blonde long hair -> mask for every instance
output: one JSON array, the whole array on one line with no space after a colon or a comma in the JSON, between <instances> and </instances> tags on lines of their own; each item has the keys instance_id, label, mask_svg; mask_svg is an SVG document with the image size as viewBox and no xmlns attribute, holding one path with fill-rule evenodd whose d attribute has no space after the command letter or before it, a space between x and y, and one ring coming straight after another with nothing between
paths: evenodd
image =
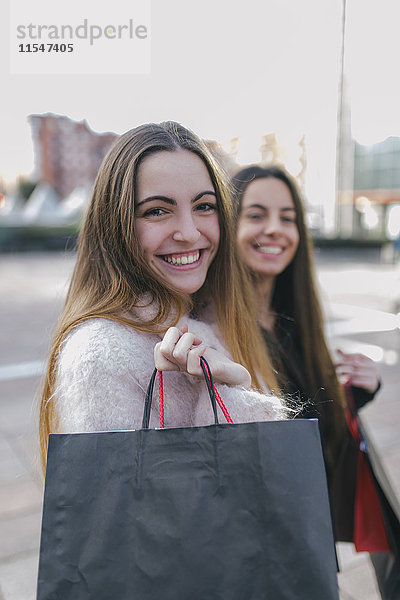
<instances>
[{"instance_id":1,"label":"blonde long hair","mask_svg":"<svg viewBox=\"0 0 400 600\"><path fill-rule=\"evenodd\" d=\"M237 259L236 251L233 208L226 176L204 143L194 133L175 122L165 122L158 124L146 124L129 131L116 141L104 159L97 176L91 200L78 242L77 259L65 304L53 342L41 398L39 424L42 464L45 469L48 435L58 431L57 415L53 399L57 360L60 344L71 329L86 319L105 317L125 324L143 332L163 333L167 328L165 322L168 315L175 314L174 325L186 313L195 307L200 294L189 298L171 287L151 270L144 261L134 225L135 218L134 205L136 174L141 161L150 154L162 151L172 152L180 148L193 152L200 157L208 169L217 197L220 226L220 242L216 256L208 272L205 287L212 292L217 323L224 342L235 361L245 366L251 374L253 388L260 390L263 382L272 390L277 391L277 384L273 369L268 361L251 302L252 289L245 271ZM129 313L146 294L158 309L157 314L147 321L139 320Z\"/></svg>"}]
</instances>

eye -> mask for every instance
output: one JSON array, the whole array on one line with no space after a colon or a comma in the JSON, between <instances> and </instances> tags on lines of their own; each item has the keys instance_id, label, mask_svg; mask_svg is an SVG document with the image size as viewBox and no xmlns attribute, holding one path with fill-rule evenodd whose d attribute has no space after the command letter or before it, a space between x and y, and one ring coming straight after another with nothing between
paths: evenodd
<instances>
[{"instance_id":1,"label":"eye","mask_svg":"<svg viewBox=\"0 0 400 600\"><path fill-rule=\"evenodd\" d=\"M197 205L196 204L195 210L201 212L207 213L211 213L217 211L218 209L216 203L208 202L203 202Z\"/></svg>"},{"instance_id":2,"label":"eye","mask_svg":"<svg viewBox=\"0 0 400 600\"><path fill-rule=\"evenodd\" d=\"M256 213L250 213L246 215L246 218L250 220L261 220L263 217L263 215Z\"/></svg>"},{"instance_id":3,"label":"eye","mask_svg":"<svg viewBox=\"0 0 400 600\"><path fill-rule=\"evenodd\" d=\"M295 224L296 222L296 217L282 216L281 219L282 221L287 223L291 223Z\"/></svg>"},{"instance_id":4,"label":"eye","mask_svg":"<svg viewBox=\"0 0 400 600\"><path fill-rule=\"evenodd\" d=\"M143 217L155 217L155 218L163 216L167 213L166 212L164 209L158 208L152 208L150 209L149 209L143 213Z\"/></svg>"}]
</instances>

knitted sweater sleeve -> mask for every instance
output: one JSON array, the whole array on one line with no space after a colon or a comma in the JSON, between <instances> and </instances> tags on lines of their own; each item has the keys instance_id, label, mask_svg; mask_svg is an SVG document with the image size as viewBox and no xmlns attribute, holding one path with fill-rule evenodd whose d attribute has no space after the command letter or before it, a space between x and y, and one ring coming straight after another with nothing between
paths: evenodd
<instances>
[{"instance_id":1,"label":"knitted sweater sleeve","mask_svg":"<svg viewBox=\"0 0 400 600\"><path fill-rule=\"evenodd\" d=\"M281 420L289 417L288 412L285 408L280 398L267 394L260 393L254 390L250 390L235 386L230 386L222 384L217 384L216 387L226 408L234 423L241 423L261 421L270 421ZM196 425L205 425L210 424L209 411L203 413L203 407L208 405L205 397L198 405L195 420ZM225 418L219 408L218 411L220 424L225 422ZM204 391L204 397L208 392Z\"/></svg>"},{"instance_id":2,"label":"knitted sweater sleeve","mask_svg":"<svg viewBox=\"0 0 400 600\"><path fill-rule=\"evenodd\" d=\"M60 347L57 364L56 383L53 397L60 431L67 433L137 429L141 428L146 389L154 367L153 350L158 338L140 332L111 320L105 318L88 320L72 330ZM167 427L178 427L194 425L210 425L213 421L212 412L206 386L203 380L177 371L166 374L166 389ZM270 395L227 385L216 386L234 422L245 422L285 419L286 414L280 399ZM150 427L159 426L158 402L155 396L153 400L150 422ZM221 412L220 423L225 421Z\"/></svg>"},{"instance_id":3,"label":"knitted sweater sleeve","mask_svg":"<svg viewBox=\"0 0 400 600\"><path fill-rule=\"evenodd\" d=\"M96 319L81 324L70 333L61 346L59 351L54 399L61 432L85 432L141 428L145 391L136 375L138 371L142 372L136 363L137 356L143 353L143 348L135 348L135 335L125 327L117 323L104 319ZM152 363L150 359L147 369L151 373Z\"/></svg>"}]
</instances>

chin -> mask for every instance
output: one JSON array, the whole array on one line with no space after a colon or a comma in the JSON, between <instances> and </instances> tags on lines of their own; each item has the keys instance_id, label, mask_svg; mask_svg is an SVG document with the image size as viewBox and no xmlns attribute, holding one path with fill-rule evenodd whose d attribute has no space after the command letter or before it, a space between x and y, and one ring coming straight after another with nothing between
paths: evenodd
<instances>
[{"instance_id":1,"label":"chin","mask_svg":"<svg viewBox=\"0 0 400 600\"><path fill-rule=\"evenodd\" d=\"M258 269L258 274L262 276L262 275L267 276L276 276L280 275L283 271L285 269L279 268L275 268L277 269L259 270Z\"/></svg>"},{"instance_id":2,"label":"chin","mask_svg":"<svg viewBox=\"0 0 400 600\"><path fill-rule=\"evenodd\" d=\"M201 288L203 284L202 285L186 286L175 286L176 289L180 292L184 294L191 295L195 293Z\"/></svg>"},{"instance_id":3,"label":"chin","mask_svg":"<svg viewBox=\"0 0 400 600\"><path fill-rule=\"evenodd\" d=\"M188 282L185 284L180 283L179 285L179 282L175 282L175 284L171 284L182 293L189 295L191 295L195 293L200 290L200 289L204 284L205 279L200 281L194 282Z\"/></svg>"}]
</instances>

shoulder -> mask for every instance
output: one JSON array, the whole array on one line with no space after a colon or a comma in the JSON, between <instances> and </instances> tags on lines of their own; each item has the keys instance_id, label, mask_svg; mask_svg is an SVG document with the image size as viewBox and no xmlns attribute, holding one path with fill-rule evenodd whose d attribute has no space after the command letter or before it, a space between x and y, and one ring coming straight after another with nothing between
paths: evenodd
<instances>
[{"instance_id":1,"label":"shoulder","mask_svg":"<svg viewBox=\"0 0 400 600\"><path fill-rule=\"evenodd\" d=\"M153 350L158 337L146 334L110 319L100 318L87 320L72 329L60 346L58 355L54 395L61 431L94 431L116 429L131 429L139 426L142 413L145 392L154 367Z\"/></svg>"},{"instance_id":2,"label":"shoulder","mask_svg":"<svg viewBox=\"0 0 400 600\"><path fill-rule=\"evenodd\" d=\"M79 324L70 331L60 346L60 353L64 359L78 357L82 358L82 355L97 357L104 357L111 356L115 353L137 352L148 346L153 346L157 337L140 332L131 327L120 323L111 319L103 318L96 318L87 320Z\"/></svg>"},{"instance_id":3,"label":"shoulder","mask_svg":"<svg viewBox=\"0 0 400 600\"><path fill-rule=\"evenodd\" d=\"M59 376L63 373L72 373L78 370L81 373L99 373L118 375L128 371L148 377L154 367L153 356L154 347L158 340L157 336L142 332L113 320L104 318L98 318L84 321L72 329L61 344L59 349L57 363Z\"/></svg>"}]
</instances>

